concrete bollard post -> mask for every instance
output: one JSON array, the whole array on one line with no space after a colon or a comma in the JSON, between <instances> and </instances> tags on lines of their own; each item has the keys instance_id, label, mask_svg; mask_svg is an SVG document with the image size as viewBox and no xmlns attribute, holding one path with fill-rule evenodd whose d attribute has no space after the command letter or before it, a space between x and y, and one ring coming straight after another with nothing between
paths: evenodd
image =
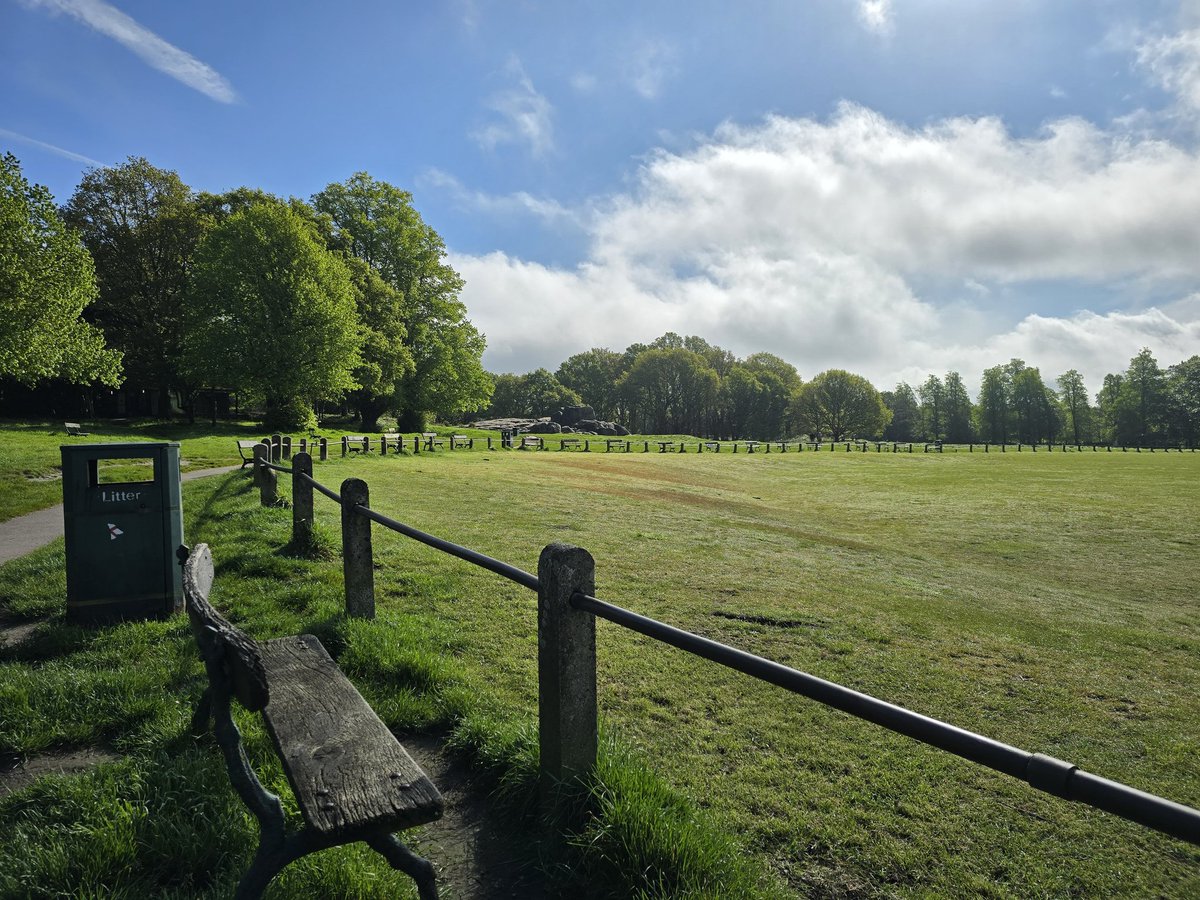
<instances>
[{"instance_id":1,"label":"concrete bollard post","mask_svg":"<svg viewBox=\"0 0 1200 900\"><path fill-rule=\"evenodd\" d=\"M594 560L586 550L558 543L545 546L539 558L538 641L540 762L539 767L539 792L543 810L549 812L553 807L558 786L566 781L586 777L595 766L598 740L596 684L596 625L593 615L572 608L570 598L574 593L595 594Z\"/></svg>"},{"instance_id":2,"label":"concrete bollard post","mask_svg":"<svg viewBox=\"0 0 1200 900\"><path fill-rule=\"evenodd\" d=\"M349 450L349 440L347 436L343 435L341 438L341 456L344 458L348 456Z\"/></svg>"},{"instance_id":3,"label":"concrete bollard post","mask_svg":"<svg viewBox=\"0 0 1200 900\"><path fill-rule=\"evenodd\" d=\"M386 435L381 435L379 439L380 451L380 456L386 456L387 452L387 445L388 443Z\"/></svg>"},{"instance_id":4,"label":"concrete bollard post","mask_svg":"<svg viewBox=\"0 0 1200 900\"><path fill-rule=\"evenodd\" d=\"M277 473L263 464L269 461L273 448L265 444L255 445L254 452L256 476L260 492L260 504L265 507L271 507L277 504Z\"/></svg>"},{"instance_id":5,"label":"concrete bollard post","mask_svg":"<svg viewBox=\"0 0 1200 900\"><path fill-rule=\"evenodd\" d=\"M290 435L282 436L282 443L281 447L282 459L290 459L292 454L292 440Z\"/></svg>"},{"instance_id":6,"label":"concrete bollard post","mask_svg":"<svg viewBox=\"0 0 1200 900\"><path fill-rule=\"evenodd\" d=\"M319 459L322 461L328 461L328 439L322 436L319 441Z\"/></svg>"},{"instance_id":7,"label":"concrete bollard post","mask_svg":"<svg viewBox=\"0 0 1200 900\"><path fill-rule=\"evenodd\" d=\"M301 476L307 476L311 478L313 469L311 455L304 450L296 454L292 462L292 499L293 525L292 542L295 547L304 548L311 546L314 513L313 506L313 490L311 482Z\"/></svg>"},{"instance_id":8,"label":"concrete bollard post","mask_svg":"<svg viewBox=\"0 0 1200 900\"><path fill-rule=\"evenodd\" d=\"M346 613L349 617L375 619L374 574L371 534L371 520L357 513L355 506L369 507L369 492L367 483L361 479L352 478L344 480L341 486L342 506L341 512Z\"/></svg>"},{"instance_id":9,"label":"concrete bollard post","mask_svg":"<svg viewBox=\"0 0 1200 900\"><path fill-rule=\"evenodd\" d=\"M270 461L277 464L282 460L282 435L278 433L273 433L270 438L271 449L272 447Z\"/></svg>"}]
</instances>

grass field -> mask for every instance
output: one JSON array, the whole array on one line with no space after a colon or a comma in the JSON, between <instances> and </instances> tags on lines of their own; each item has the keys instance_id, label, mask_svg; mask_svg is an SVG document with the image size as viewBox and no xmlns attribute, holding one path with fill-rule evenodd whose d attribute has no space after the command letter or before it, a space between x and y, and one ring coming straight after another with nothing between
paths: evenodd
<instances>
[{"instance_id":1,"label":"grass field","mask_svg":"<svg viewBox=\"0 0 1200 900\"><path fill-rule=\"evenodd\" d=\"M1192 454L706 454L509 453L478 451L329 462L316 475L332 487L351 474L368 479L374 507L413 525L534 571L541 546L556 539L586 547L596 559L598 597L1027 749L1195 806L1200 805L1200 624L1195 611L1200 577L1200 457ZM665 786L663 816L684 819L670 792L745 850L762 896L1192 897L1200 893L1200 850L1128 823L1038 793L1020 783L602 623L599 627L600 702L605 731ZM160 834L137 861L147 876L109 874L133 896L150 888L218 896L247 847L247 826L205 753L182 736L199 678L182 623L130 625L91 634L51 621L23 649L0 651L0 751L105 744L129 755L119 771L52 781L0 802L0 871L27 884L95 885L113 863L81 783L129 816L130 833L159 835L153 820L204 843L200 860L154 866ZM390 533L375 532L380 621L366 626L337 618L339 563L292 560L275 552L287 539L288 512L257 509L242 479L187 485L188 540L212 542L219 567L215 598L259 636L305 629L319 632L389 723L401 728L449 727L476 760L523 772L536 695L536 608L529 592ZM661 842L645 809L623 808L617 797L587 836L584 859L597 872L662 860L642 846ZM61 546L0 570L0 606L11 616L52 611L61 598ZM368 897L387 877L347 850L328 865ZM82 875L53 855L96 828L95 868ZM189 824L170 810L173 796L202 793L211 824ZM277 895L320 894L328 876L306 864ZM660 886L630 878L651 895L723 895L718 882ZM317 498L325 540L336 542L336 507ZM23 839L47 849L30 863Z\"/></svg>"}]
</instances>

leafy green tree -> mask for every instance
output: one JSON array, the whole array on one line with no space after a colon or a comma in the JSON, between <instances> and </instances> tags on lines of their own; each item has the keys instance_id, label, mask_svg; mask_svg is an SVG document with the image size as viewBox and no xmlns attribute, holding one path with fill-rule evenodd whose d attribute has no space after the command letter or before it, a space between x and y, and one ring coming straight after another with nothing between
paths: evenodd
<instances>
[{"instance_id":1,"label":"leafy green tree","mask_svg":"<svg viewBox=\"0 0 1200 900\"><path fill-rule=\"evenodd\" d=\"M1061 426L1059 418L1060 412L1057 398L1053 391L1046 387L1036 367L1028 367L1023 364L1018 368L1010 363L1015 372L1012 377L1011 406L1016 422L1016 435L1019 441L1033 443L1053 441Z\"/></svg>"},{"instance_id":2,"label":"leafy green tree","mask_svg":"<svg viewBox=\"0 0 1200 900\"><path fill-rule=\"evenodd\" d=\"M67 228L57 214L49 190L39 185L30 185L23 176L18 159L10 153L0 157L0 374L31 385L48 378L62 377L76 384L97 380L114 387L120 383L121 354L105 348L102 334L80 318L83 311L98 296L92 260L76 234Z\"/></svg>"},{"instance_id":3,"label":"leafy green tree","mask_svg":"<svg viewBox=\"0 0 1200 900\"><path fill-rule=\"evenodd\" d=\"M876 389L862 376L838 369L832 369L821 373L800 388L792 409L792 417L801 430L813 436L828 436L835 442L851 436L873 437L882 435L890 419L890 413Z\"/></svg>"},{"instance_id":4,"label":"leafy green tree","mask_svg":"<svg viewBox=\"0 0 1200 900\"><path fill-rule=\"evenodd\" d=\"M557 368L556 377L562 385L576 392L586 404L592 406L599 418L605 420L614 419L618 414L618 397L616 385L623 372L621 354L602 348L593 348L568 358Z\"/></svg>"},{"instance_id":5,"label":"leafy green tree","mask_svg":"<svg viewBox=\"0 0 1200 900\"><path fill-rule=\"evenodd\" d=\"M398 381L389 399L402 430L420 430L428 413L446 417L483 407L494 388L480 361L485 345L484 338L469 321L459 295L463 285L461 277L444 260L447 251L439 234L425 223L413 206L411 194L361 172L341 183L331 184L312 198L315 210L331 219L333 245L361 259L403 297L405 340L413 362L412 370Z\"/></svg>"},{"instance_id":6,"label":"leafy green tree","mask_svg":"<svg viewBox=\"0 0 1200 900\"><path fill-rule=\"evenodd\" d=\"M184 310L191 258L206 229L206 220L192 201L191 192L175 172L157 168L143 158L131 157L121 166L90 169L63 210L64 221L78 230L95 263L100 296L87 313L91 321L102 330L109 345L122 352L128 387L157 391L159 416L170 415L172 391L185 406L190 403L191 386L178 367L184 340Z\"/></svg>"},{"instance_id":7,"label":"leafy green tree","mask_svg":"<svg viewBox=\"0 0 1200 900\"><path fill-rule=\"evenodd\" d=\"M353 379L359 385L348 394L349 403L357 411L363 431L379 431L379 418L392 408L399 385L414 372L414 363L411 351L405 340L407 333L404 323L403 296L356 256L345 257L355 292L357 316L362 335L361 364L353 371Z\"/></svg>"},{"instance_id":8,"label":"leafy green tree","mask_svg":"<svg viewBox=\"0 0 1200 900\"><path fill-rule=\"evenodd\" d=\"M881 398L891 415L890 420L883 433L885 439L895 441L914 441L920 429L920 409L917 397L911 386L901 381L892 392L881 392Z\"/></svg>"},{"instance_id":9,"label":"leafy green tree","mask_svg":"<svg viewBox=\"0 0 1200 900\"><path fill-rule=\"evenodd\" d=\"M578 393L562 385L554 375L543 367L532 372L520 375L506 374L492 376L496 388L486 413L487 417L539 417L552 415L562 407L579 405L582 401Z\"/></svg>"},{"instance_id":10,"label":"leafy green tree","mask_svg":"<svg viewBox=\"0 0 1200 900\"><path fill-rule=\"evenodd\" d=\"M921 436L928 441L939 440L945 436L946 420L946 395L944 383L935 375L931 374L917 390L921 405Z\"/></svg>"},{"instance_id":11,"label":"leafy green tree","mask_svg":"<svg viewBox=\"0 0 1200 900\"><path fill-rule=\"evenodd\" d=\"M1126 437L1136 433L1136 424L1133 420L1133 411L1123 403L1123 375L1118 373L1109 373L1104 378L1101 390L1097 395L1097 413L1100 420L1103 439L1107 442L1114 444L1126 442Z\"/></svg>"},{"instance_id":12,"label":"leafy green tree","mask_svg":"<svg viewBox=\"0 0 1200 900\"><path fill-rule=\"evenodd\" d=\"M959 373L950 370L943 379L944 395L944 404L945 440L954 443L967 443L975 439L972 422L973 410L969 395Z\"/></svg>"},{"instance_id":13,"label":"leafy green tree","mask_svg":"<svg viewBox=\"0 0 1200 900\"><path fill-rule=\"evenodd\" d=\"M985 370L982 379L976 415L980 438L986 442L1008 443L1010 434L1011 373L1006 366L996 366Z\"/></svg>"},{"instance_id":14,"label":"leafy green tree","mask_svg":"<svg viewBox=\"0 0 1200 900\"><path fill-rule=\"evenodd\" d=\"M1123 440L1140 445L1152 444L1162 435L1167 403L1166 376L1149 350L1144 347L1131 361L1123 379L1120 403L1132 412L1132 422L1135 433L1121 436Z\"/></svg>"},{"instance_id":15,"label":"leafy green tree","mask_svg":"<svg viewBox=\"0 0 1200 900\"><path fill-rule=\"evenodd\" d=\"M1193 356L1188 359L1170 367L1167 372L1167 386L1168 425L1172 438L1194 447L1200 437L1200 356Z\"/></svg>"},{"instance_id":16,"label":"leafy green tree","mask_svg":"<svg viewBox=\"0 0 1200 900\"><path fill-rule=\"evenodd\" d=\"M357 387L352 374L361 363L359 350L362 341L356 319L355 292L350 272L339 256L327 250L310 224L297 212L279 203L261 203L235 213L209 233L197 251L190 287L183 365L188 377L206 385L255 390L265 396L268 427L303 428L313 423L312 400L338 396Z\"/></svg>"},{"instance_id":17,"label":"leafy green tree","mask_svg":"<svg viewBox=\"0 0 1200 900\"><path fill-rule=\"evenodd\" d=\"M719 379L716 372L707 366L699 354L677 347L669 349L649 349L639 354L631 369L621 378L618 388L625 396L631 412L631 426L644 433L682 433L703 434L717 394Z\"/></svg>"},{"instance_id":18,"label":"leafy green tree","mask_svg":"<svg viewBox=\"0 0 1200 900\"><path fill-rule=\"evenodd\" d=\"M1065 417L1067 431L1070 435L1073 443L1078 444L1091 441L1093 435L1092 410L1082 374L1072 369L1057 378L1060 400Z\"/></svg>"}]
</instances>

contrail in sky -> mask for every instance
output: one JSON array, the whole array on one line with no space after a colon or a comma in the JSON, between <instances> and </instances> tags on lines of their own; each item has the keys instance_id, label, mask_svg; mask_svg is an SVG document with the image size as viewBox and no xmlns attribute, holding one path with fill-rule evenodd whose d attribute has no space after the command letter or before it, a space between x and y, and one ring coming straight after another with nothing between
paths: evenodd
<instances>
[{"instance_id":1,"label":"contrail in sky","mask_svg":"<svg viewBox=\"0 0 1200 900\"><path fill-rule=\"evenodd\" d=\"M218 102L231 103L238 98L230 83L211 67L153 33L124 13L102 0L23 0L30 7L47 9L54 13L66 13L94 30L119 42L151 66Z\"/></svg>"},{"instance_id":2,"label":"contrail in sky","mask_svg":"<svg viewBox=\"0 0 1200 900\"><path fill-rule=\"evenodd\" d=\"M38 147L60 156L99 167L105 166L107 164L91 158L27 136L7 129L0 128L0 137Z\"/></svg>"}]
</instances>

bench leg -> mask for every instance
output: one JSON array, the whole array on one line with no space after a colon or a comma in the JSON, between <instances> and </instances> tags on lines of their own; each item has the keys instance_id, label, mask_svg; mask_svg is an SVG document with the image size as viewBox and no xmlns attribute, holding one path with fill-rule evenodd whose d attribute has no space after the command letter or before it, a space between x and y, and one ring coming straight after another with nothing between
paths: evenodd
<instances>
[{"instance_id":1,"label":"bench leg","mask_svg":"<svg viewBox=\"0 0 1200 900\"><path fill-rule=\"evenodd\" d=\"M193 736L199 737L207 731L209 722L212 717L212 694L211 687L206 687L203 692L195 710L191 723L191 732Z\"/></svg>"},{"instance_id":2,"label":"bench leg","mask_svg":"<svg viewBox=\"0 0 1200 900\"><path fill-rule=\"evenodd\" d=\"M303 830L282 840L268 841L264 835L250 867L240 880L234 895L234 900L258 900L263 894L272 879L290 863L306 855L334 845L310 831Z\"/></svg>"},{"instance_id":3,"label":"bench leg","mask_svg":"<svg viewBox=\"0 0 1200 900\"><path fill-rule=\"evenodd\" d=\"M429 861L417 855L391 834L384 834L367 839L367 843L384 857L393 868L403 872L413 878L418 890L420 900L438 900L438 893L436 884L434 867Z\"/></svg>"}]
</instances>

